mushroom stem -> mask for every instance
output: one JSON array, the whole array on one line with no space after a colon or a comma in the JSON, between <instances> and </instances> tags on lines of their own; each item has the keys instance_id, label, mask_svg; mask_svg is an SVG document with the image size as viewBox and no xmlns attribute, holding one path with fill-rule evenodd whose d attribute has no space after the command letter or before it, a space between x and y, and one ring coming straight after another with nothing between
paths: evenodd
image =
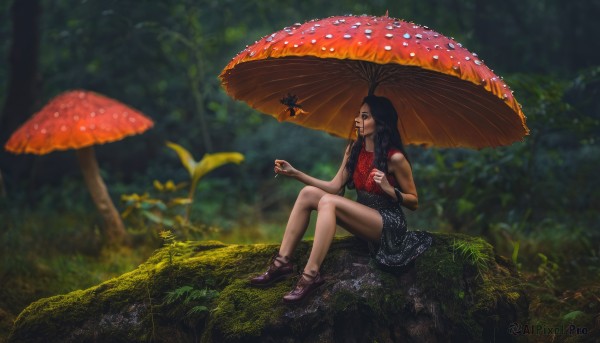
<instances>
[{"instance_id":1,"label":"mushroom stem","mask_svg":"<svg viewBox=\"0 0 600 343\"><path fill-rule=\"evenodd\" d=\"M103 233L105 237L106 241L109 245L118 245L124 242L127 236L124 225L119 214L114 205L108 193L107 188L100 175L94 149L91 146L76 150L76 152L83 175L84 179L92 198L104 221Z\"/></svg>"}]
</instances>

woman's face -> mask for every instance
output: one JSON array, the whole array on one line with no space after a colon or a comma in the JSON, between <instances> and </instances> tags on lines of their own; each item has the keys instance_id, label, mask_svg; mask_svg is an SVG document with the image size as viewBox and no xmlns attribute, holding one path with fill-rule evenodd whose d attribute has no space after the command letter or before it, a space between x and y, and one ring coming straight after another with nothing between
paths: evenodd
<instances>
[{"instance_id":1,"label":"woman's face","mask_svg":"<svg viewBox=\"0 0 600 343\"><path fill-rule=\"evenodd\" d=\"M358 114L355 118L355 126L359 135L364 136L368 136L372 135L375 131L376 125L375 121L371 113L369 106L366 103L362 105Z\"/></svg>"}]
</instances>

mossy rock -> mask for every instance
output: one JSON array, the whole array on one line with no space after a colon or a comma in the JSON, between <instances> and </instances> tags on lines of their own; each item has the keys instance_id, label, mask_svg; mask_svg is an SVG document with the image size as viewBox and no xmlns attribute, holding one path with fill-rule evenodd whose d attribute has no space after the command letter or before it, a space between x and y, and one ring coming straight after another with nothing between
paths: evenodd
<instances>
[{"instance_id":1,"label":"mossy rock","mask_svg":"<svg viewBox=\"0 0 600 343\"><path fill-rule=\"evenodd\" d=\"M511 323L526 320L528 303L516 271L506 259L494 255L492 247L479 238L456 234L434 234L434 244L415 263L400 273L381 270L374 265L363 242L353 237L336 238L321 270L328 282L301 304L285 305L280 298L294 286L295 278L265 289L249 287L247 278L264 270L270 257L278 249L277 245L226 245L215 241L176 243L158 250L150 259L135 270L91 288L40 300L31 304L16 319L8 342L141 342L152 341L175 342L362 342L513 341L507 330ZM302 266L307 260L311 243L303 240L296 252L295 259Z\"/></svg>"}]
</instances>

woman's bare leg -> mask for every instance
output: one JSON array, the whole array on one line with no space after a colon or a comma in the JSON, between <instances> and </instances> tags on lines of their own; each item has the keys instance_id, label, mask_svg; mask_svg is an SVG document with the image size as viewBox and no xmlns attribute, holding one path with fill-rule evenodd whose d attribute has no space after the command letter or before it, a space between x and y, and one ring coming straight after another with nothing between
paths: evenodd
<instances>
[{"instance_id":1,"label":"woman's bare leg","mask_svg":"<svg viewBox=\"0 0 600 343\"><path fill-rule=\"evenodd\" d=\"M305 267L304 272L314 276L318 272L330 246L335 233L336 225L336 220L347 230L351 233L367 240L376 241L381 237L383 222L380 213L376 210L346 198L337 195L325 194L320 197L318 204L318 214L313 245L309 259Z\"/></svg>"},{"instance_id":2,"label":"woman's bare leg","mask_svg":"<svg viewBox=\"0 0 600 343\"><path fill-rule=\"evenodd\" d=\"M312 210L317 210L319 202L323 196L327 194L326 192L318 188L311 186L306 186L300 191L290 215L285 231L279 253L282 256L286 259L290 257L306 231L309 222L310 216Z\"/></svg>"}]
</instances>

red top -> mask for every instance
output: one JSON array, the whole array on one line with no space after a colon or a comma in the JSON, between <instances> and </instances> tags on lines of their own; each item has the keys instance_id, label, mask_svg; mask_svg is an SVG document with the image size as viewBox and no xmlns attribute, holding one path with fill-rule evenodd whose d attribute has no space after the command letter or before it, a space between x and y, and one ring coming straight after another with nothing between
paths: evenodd
<instances>
[{"instance_id":1,"label":"red top","mask_svg":"<svg viewBox=\"0 0 600 343\"><path fill-rule=\"evenodd\" d=\"M374 153L367 151L363 147L360 152L353 176L353 180L356 190L366 191L370 193L385 194L385 193L370 175L371 171L375 168L373 165ZM387 172L386 176L390 184L394 187L399 187L397 182L393 174ZM388 161L392 155L401 151L391 148L388 152Z\"/></svg>"}]
</instances>

